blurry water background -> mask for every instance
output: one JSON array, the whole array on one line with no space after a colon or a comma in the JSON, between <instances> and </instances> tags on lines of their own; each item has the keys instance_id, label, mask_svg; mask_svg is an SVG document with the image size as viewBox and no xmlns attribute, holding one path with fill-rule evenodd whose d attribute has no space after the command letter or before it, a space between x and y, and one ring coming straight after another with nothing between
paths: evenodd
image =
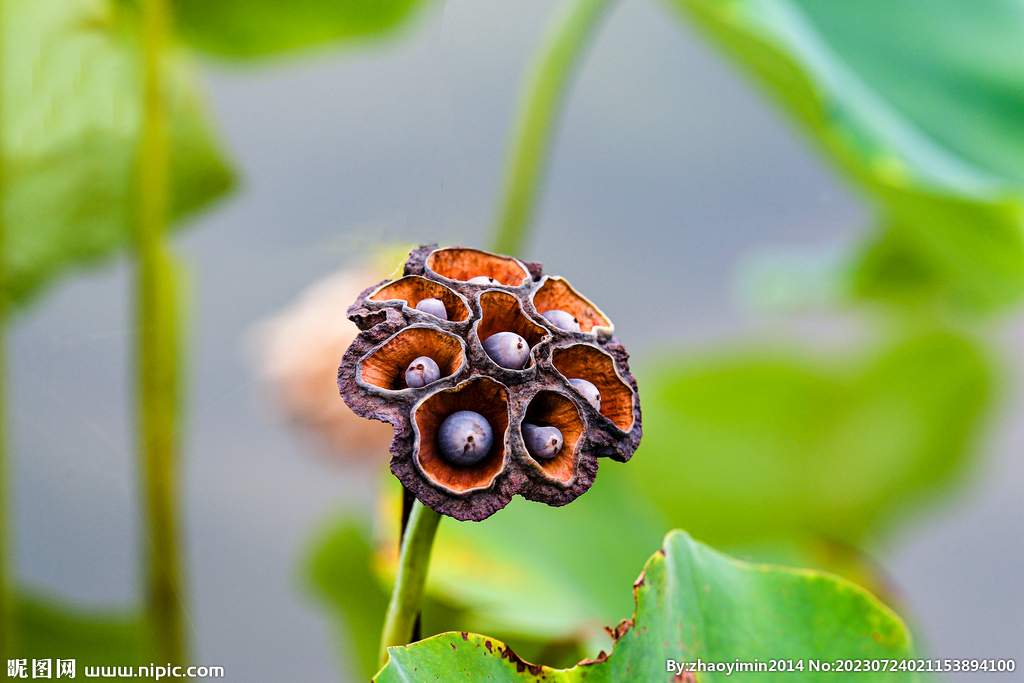
<instances>
[{"instance_id":1,"label":"blurry water background","mask_svg":"<svg viewBox=\"0 0 1024 683\"><path fill-rule=\"evenodd\" d=\"M275 417L256 378L250 345L252 326L287 305L312 282L351 262L376 242L429 242L487 246L510 126L523 73L550 13L548 2L449 0L383 43L286 58L255 69L205 62L203 69L214 115L244 177L239 189L174 239L191 270L186 436L183 459L192 663L225 666L228 681L338 680L341 675L328 617L305 593L299 571L303 553L324 518L341 507L369 512L371 475L325 459ZM855 322L767 315L744 306L736 288L738 268L757 250L791 246L838 247L865 224L869 212L792 127L695 33L648 0L625 0L612 12L587 56L567 102L528 258L535 258L602 305L635 359L655 358L664 347L703 348L742 339L763 338L840 345L857 331ZM14 467L17 579L30 587L58 591L87 604L136 604L140 591L135 544L141 534L133 450L129 267L124 260L64 279L12 325L10 402ZM916 638L939 658L1016 658L1024 668L1024 442L1020 358L1024 329L1019 315L1005 325L1003 351L1014 364L998 414L982 445L985 456L959 494L881 540L873 551L911 607Z\"/></svg>"}]
</instances>

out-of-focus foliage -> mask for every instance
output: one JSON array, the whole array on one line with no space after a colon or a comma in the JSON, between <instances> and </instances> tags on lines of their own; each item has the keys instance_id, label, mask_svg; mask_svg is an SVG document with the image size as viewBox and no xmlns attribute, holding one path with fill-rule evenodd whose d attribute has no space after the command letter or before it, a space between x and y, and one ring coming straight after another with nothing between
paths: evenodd
<instances>
[{"instance_id":1,"label":"out-of-focus foliage","mask_svg":"<svg viewBox=\"0 0 1024 683\"><path fill-rule=\"evenodd\" d=\"M675 526L681 526L708 543L733 547L767 538L832 538L856 544L881 521L890 523L896 513L962 475L992 391L993 373L979 349L966 339L948 332L932 332L905 339L859 367L815 362L805 356L757 351L709 359L659 363L642 373L645 437L628 470L637 494L653 501Z\"/></svg>"},{"instance_id":2,"label":"out-of-focus foliage","mask_svg":"<svg viewBox=\"0 0 1024 683\"><path fill-rule=\"evenodd\" d=\"M364 522L343 516L327 528L314 544L307 566L306 574L310 589L324 601L338 625L340 633L339 642L344 642L350 668L367 679L379 670L379 641L388 599L388 588L381 579L392 580L374 573L373 567L381 564L373 559L373 544L369 530ZM510 632L515 639L517 651L526 656L561 665L576 663L582 656L578 642L572 638L550 640L542 634L535 636L518 632ZM449 601L428 597L423 604L422 627L424 634L470 629L475 622L471 615Z\"/></svg>"},{"instance_id":3,"label":"out-of-focus foliage","mask_svg":"<svg viewBox=\"0 0 1024 683\"><path fill-rule=\"evenodd\" d=\"M5 153L3 208L7 236L4 257L7 261L10 295L14 301L24 301L66 267L104 258L126 243L137 212L134 183L141 122L142 49L139 43L137 3L124 0L11 0L4 5L2 33L3 110L0 114ZM264 0L253 3L178 1L174 6L180 36L201 48L224 55L251 56L389 32L413 11L419 0L321 2L314 0L286 3ZM177 219L206 205L229 190L233 175L207 120L188 49L179 45L165 56L166 99L170 129L173 213Z\"/></svg>"},{"instance_id":4,"label":"out-of-focus foliage","mask_svg":"<svg viewBox=\"0 0 1024 683\"><path fill-rule=\"evenodd\" d=\"M328 532L318 541L309 559L306 573L312 590L328 604L333 612L340 617L343 634L339 641L345 643L349 660L357 663L358 672L370 677L379 667L380 634L388 601L388 594L379 585L371 570L372 554L369 530L357 521L346 518L329 528Z\"/></svg>"},{"instance_id":5,"label":"out-of-focus foliage","mask_svg":"<svg viewBox=\"0 0 1024 683\"><path fill-rule=\"evenodd\" d=\"M634 620L616 628L614 650L608 656L564 672L526 666L501 643L482 636L449 633L401 648L391 648L389 663L374 680L382 682L466 677L472 680L645 682L668 679L666 661L742 662L816 658L832 662L839 659L903 659L911 656L909 639L901 620L867 593L849 583L824 574L737 562L694 541L683 532L673 532L665 539L663 548L648 561L634 588L636 607ZM727 680L758 680L845 681L850 673L733 673ZM868 681L915 681L915 673L862 672L857 676ZM576 547L583 552L589 539L583 538ZM719 680L719 676L700 675L698 680ZM683 674L677 680L694 680Z\"/></svg>"},{"instance_id":6,"label":"out-of-focus foliage","mask_svg":"<svg viewBox=\"0 0 1024 683\"><path fill-rule=\"evenodd\" d=\"M700 24L712 38L754 75L810 132L835 161L865 188L880 210L879 229L845 278L859 296L914 302L933 299L965 310L985 310L1019 301L1024 292L1024 126L1024 50L1024 11L1016 0L934 0L834 2L821 0L670 0Z\"/></svg>"},{"instance_id":7,"label":"out-of-focus foliage","mask_svg":"<svg viewBox=\"0 0 1024 683\"><path fill-rule=\"evenodd\" d=\"M76 659L76 677L81 677L83 666L134 666L151 664L153 654L145 619L140 615L70 608L62 603L31 595L18 595L14 603L15 641L9 651L20 658L35 659Z\"/></svg>"},{"instance_id":8,"label":"out-of-focus foliage","mask_svg":"<svg viewBox=\"0 0 1024 683\"><path fill-rule=\"evenodd\" d=\"M136 32L136 16L113 2L77 0L13 0L4 4L3 43L3 109L2 113L6 191L2 198L7 237L3 257L7 260L10 294L14 300L24 301L64 268L106 256L127 242L135 217L135 167L141 120L141 51ZM167 54L174 215L180 216L204 206L229 188L232 176L206 121L202 103L192 79L194 66L184 54Z\"/></svg>"},{"instance_id":9,"label":"out-of-focus foliage","mask_svg":"<svg viewBox=\"0 0 1024 683\"><path fill-rule=\"evenodd\" d=\"M280 53L348 39L366 38L393 31L425 0L173 0L177 23L183 38L200 49L228 57L254 57Z\"/></svg>"},{"instance_id":10,"label":"out-of-focus foliage","mask_svg":"<svg viewBox=\"0 0 1024 683\"><path fill-rule=\"evenodd\" d=\"M428 584L431 593L466 607L468 629L493 634L500 632L557 639L589 638L630 613L629 595L616 589L634 580L638 568L670 527L621 477L627 465L602 461L601 472L590 491L569 505L555 509L516 497L506 508L481 523L452 523L439 526Z\"/></svg>"}]
</instances>

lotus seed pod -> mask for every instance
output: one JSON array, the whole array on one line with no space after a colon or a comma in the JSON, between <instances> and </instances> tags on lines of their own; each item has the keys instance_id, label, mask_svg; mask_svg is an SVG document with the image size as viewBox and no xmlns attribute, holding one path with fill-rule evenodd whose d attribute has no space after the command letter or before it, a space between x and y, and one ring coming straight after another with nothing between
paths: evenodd
<instances>
[{"instance_id":1,"label":"lotus seed pod","mask_svg":"<svg viewBox=\"0 0 1024 683\"><path fill-rule=\"evenodd\" d=\"M342 398L358 415L387 422L395 429L391 447L391 470L409 492L430 508L460 520L482 520L506 506L514 495L556 506L566 505L590 489L601 457L627 462L639 444L642 432L637 386L628 368L628 356L607 316L562 278L545 275L541 265L469 248L425 246L411 251L401 277L369 286L348 309L348 316L362 330L345 353L337 378ZM448 318L422 314L421 306L428 299L440 300ZM425 356L437 364L436 376L424 363L422 380L417 365ZM484 441L484 424L490 437Z\"/></svg>"},{"instance_id":2,"label":"lotus seed pod","mask_svg":"<svg viewBox=\"0 0 1024 683\"><path fill-rule=\"evenodd\" d=\"M578 378L569 378L569 383L578 390L591 405L599 412L601 411L601 397L600 392L594 384L586 380Z\"/></svg>"},{"instance_id":3,"label":"lotus seed pod","mask_svg":"<svg viewBox=\"0 0 1024 683\"><path fill-rule=\"evenodd\" d=\"M473 411L463 410L452 414L443 421L437 435L438 446L446 460L455 465L464 466L476 465L488 455L493 442L493 434L490 425L483 416Z\"/></svg>"},{"instance_id":4,"label":"lotus seed pod","mask_svg":"<svg viewBox=\"0 0 1024 683\"><path fill-rule=\"evenodd\" d=\"M434 316L444 320L448 320L447 312L443 301L437 298L425 298L415 305L415 309Z\"/></svg>"},{"instance_id":5,"label":"lotus seed pod","mask_svg":"<svg viewBox=\"0 0 1024 683\"><path fill-rule=\"evenodd\" d=\"M441 371L437 363L431 358L427 356L420 356L411 362L405 372L405 381L409 388L420 388L438 380L441 376Z\"/></svg>"},{"instance_id":6,"label":"lotus seed pod","mask_svg":"<svg viewBox=\"0 0 1024 683\"><path fill-rule=\"evenodd\" d=\"M470 284L487 285L495 285L499 284L498 281L491 277L487 276L477 276L469 279L468 281Z\"/></svg>"},{"instance_id":7,"label":"lotus seed pod","mask_svg":"<svg viewBox=\"0 0 1024 683\"><path fill-rule=\"evenodd\" d=\"M522 369L527 363L529 359L530 347L524 338L513 332L499 332L483 340L482 344L485 352L500 367L516 370Z\"/></svg>"},{"instance_id":8,"label":"lotus seed pod","mask_svg":"<svg viewBox=\"0 0 1024 683\"><path fill-rule=\"evenodd\" d=\"M542 314L544 318L553 325L561 329L572 332L580 332L581 328L578 320L571 314L561 310L551 310Z\"/></svg>"},{"instance_id":9,"label":"lotus seed pod","mask_svg":"<svg viewBox=\"0 0 1024 683\"><path fill-rule=\"evenodd\" d=\"M561 431L552 426L541 426L524 422L521 427L525 446L530 455L536 458L547 460L555 457L561 451L563 444L563 437Z\"/></svg>"}]
</instances>

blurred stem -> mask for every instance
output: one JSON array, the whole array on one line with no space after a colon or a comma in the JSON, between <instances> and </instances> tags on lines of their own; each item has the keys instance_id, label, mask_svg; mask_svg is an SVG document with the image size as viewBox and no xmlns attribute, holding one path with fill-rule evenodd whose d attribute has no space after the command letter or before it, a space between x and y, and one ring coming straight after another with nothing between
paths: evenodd
<instances>
[{"instance_id":1,"label":"blurred stem","mask_svg":"<svg viewBox=\"0 0 1024 683\"><path fill-rule=\"evenodd\" d=\"M6 372L7 349L6 336L9 312L8 299L8 284L5 198L6 194L6 152L3 142L3 119L0 115L0 662L12 655L11 646L12 630L11 579L9 573L11 562L7 511L10 506L10 475L7 455ZM0 0L0 35L4 35L3 29L5 16L3 0ZM0 64L4 63L2 56L6 46L0 41ZM3 109L3 99L0 95L0 114Z\"/></svg>"},{"instance_id":2,"label":"blurred stem","mask_svg":"<svg viewBox=\"0 0 1024 683\"><path fill-rule=\"evenodd\" d=\"M142 37L144 68L142 130L138 172L139 186L139 213L135 240L138 262L136 281L137 351L137 384L142 455L141 470L145 494L149 552L146 573L147 614L151 627L158 661L185 664L185 651L182 578L180 563L176 478L179 339L177 322L175 265L165 240L170 201L169 140L162 64L167 51L170 15L166 0L143 0L142 5Z\"/></svg>"},{"instance_id":3,"label":"blurred stem","mask_svg":"<svg viewBox=\"0 0 1024 683\"><path fill-rule=\"evenodd\" d=\"M497 221L493 249L500 253L516 255L522 251L529 236L529 229L536 206L539 187L542 181L553 127L571 75L590 37L594 34L605 9L611 4L611 0L568 0L568 4L550 26L521 97L502 193L502 206Z\"/></svg>"},{"instance_id":4,"label":"blurred stem","mask_svg":"<svg viewBox=\"0 0 1024 683\"><path fill-rule=\"evenodd\" d=\"M393 590L386 614L381 640L381 667L388 662L387 647L405 645L411 642L415 623L419 614L434 540L441 515L416 500L413 504L402 540L399 562Z\"/></svg>"}]
</instances>

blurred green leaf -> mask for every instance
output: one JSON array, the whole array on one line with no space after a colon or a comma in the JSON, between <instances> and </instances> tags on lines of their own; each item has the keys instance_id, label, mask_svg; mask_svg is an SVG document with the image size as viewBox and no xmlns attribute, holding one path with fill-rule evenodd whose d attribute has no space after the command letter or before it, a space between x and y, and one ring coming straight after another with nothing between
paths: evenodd
<instances>
[{"instance_id":1,"label":"blurred green leaf","mask_svg":"<svg viewBox=\"0 0 1024 683\"><path fill-rule=\"evenodd\" d=\"M428 577L428 592L435 598L464 607L460 629L492 633L516 641L518 647L523 638L546 641L607 641L602 627L630 612L629 595L617 589L635 579L636 569L649 556L650 548L658 546L669 525L632 492L622 477L625 464L601 462L601 472L591 490L568 506L553 508L516 497L508 506L485 521L471 523L445 519L439 527ZM392 576L397 557L386 553L381 557L380 570ZM397 480L388 476L393 499L397 499ZM385 548L393 547L397 540L388 538ZM394 528L397 523L387 522L381 528Z\"/></svg>"},{"instance_id":2,"label":"blurred green leaf","mask_svg":"<svg viewBox=\"0 0 1024 683\"><path fill-rule=\"evenodd\" d=\"M853 268L851 286L861 296L918 300L932 297L966 309L983 310L1015 302L1024 294L1024 86L1024 11L1016 0L934 0L835 2L823 0L671 0L742 64L801 122L839 165L865 188L881 211L880 228Z\"/></svg>"},{"instance_id":3,"label":"blurred green leaf","mask_svg":"<svg viewBox=\"0 0 1024 683\"><path fill-rule=\"evenodd\" d=\"M529 666L499 642L477 635L450 633L404 647L390 648L390 661L374 680L382 683L416 680L451 680L464 674L471 680L644 682L668 679L666 661L745 662L774 660L905 659L911 656L909 637L899 618L864 591L844 581L821 573L742 563L715 552L677 531L666 537L663 548L649 560L634 588L636 607L633 620L624 622L615 630L616 644L610 655L565 671ZM786 672L699 673L697 680L777 681L792 680L795 674ZM867 681L914 681L915 673L860 673L857 678ZM801 681L846 681L851 673L809 673L798 674ZM683 674L672 680L695 680Z\"/></svg>"},{"instance_id":4,"label":"blurred green leaf","mask_svg":"<svg viewBox=\"0 0 1024 683\"><path fill-rule=\"evenodd\" d=\"M374 557L369 529L359 520L343 517L330 525L322 537L314 544L306 572L312 592L324 601L338 621L347 653L356 660L353 664L364 677L371 677L379 668L379 641L389 596L379 575L388 573L373 570L380 562ZM549 638L542 634L509 633L520 652L543 661L563 665L580 660L579 642L571 637ZM429 634L469 628L474 621L446 595L435 594L424 601L422 617L422 633ZM385 541L391 548L392 538ZM431 572L437 572L437 567L432 565Z\"/></svg>"},{"instance_id":5,"label":"blurred green leaf","mask_svg":"<svg viewBox=\"0 0 1024 683\"><path fill-rule=\"evenodd\" d=\"M308 564L307 574L312 590L326 602L339 618L344 635L340 640L346 643L347 652L358 664L360 674L371 677L379 668L380 635L389 598L371 570L372 555L369 529L355 520L343 519L331 527L315 545Z\"/></svg>"},{"instance_id":6,"label":"blurred green leaf","mask_svg":"<svg viewBox=\"0 0 1024 683\"><path fill-rule=\"evenodd\" d=\"M9 656L21 659L76 659L77 676L81 676L81 666L129 666L148 665L152 660L152 650L145 621L141 615L111 611L101 611L74 607L52 598L22 594L15 599L15 639Z\"/></svg>"},{"instance_id":7,"label":"blurred green leaf","mask_svg":"<svg viewBox=\"0 0 1024 683\"><path fill-rule=\"evenodd\" d=\"M992 392L992 372L976 346L952 333L934 332L904 340L861 368L835 369L788 354L751 353L683 363L665 362L647 369L642 378L645 440L627 469L638 494L647 497L677 524L710 543L731 547L772 538L807 537L833 539L857 545L869 530L878 530L882 520L952 482L969 461L969 445Z\"/></svg>"},{"instance_id":8,"label":"blurred green leaf","mask_svg":"<svg viewBox=\"0 0 1024 683\"><path fill-rule=\"evenodd\" d=\"M652 548L657 546L667 527L657 515L628 492L621 477L624 466L609 461L600 463L603 471L589 492L569 506L553 508L516 497L503 511L480 523L446 523L439 529L431 582L445 595L459 596L477 620L473 627L485 625L491 633L499 630L556 637L570 637L579 624L590 622L595 629L603 627L607 615L629 613L629 597L614 589L633 580L637 568Z\"/></svg>"},{"instance_id":9,"label":"blurred green leaf","mask_svg":"<svg viewBox=\"0 0 1024 683\"><path fill-rule=\"evenodd\" d=\"M135 216L135 164L141 112L141 54L131 10L109 1L69 0L15 0L5 3L3 34L3 139L7 153L3 202L6 224L5 256L8 262L12 298L23 302L67 267L104 258L127 242ZM208 204L231 186L231 174L206 121L201 99L193 82L193 66L179 51L167 56L171 134L174 215L179 218Z\"/></svg>"},{"instance_id":10,"label":"blurred green leaf","mask_svg":"<svg viewBox=\"0 0 1024 683\"><path fill-rule=\"evenodd\" d=\"M248 58L262 56L344 40L367 38L395 30L425 0L292 0L288 2L277 0L173 0L179 31L184 39L199 48L223 56Z\"/></svg>"}]
</instances>

